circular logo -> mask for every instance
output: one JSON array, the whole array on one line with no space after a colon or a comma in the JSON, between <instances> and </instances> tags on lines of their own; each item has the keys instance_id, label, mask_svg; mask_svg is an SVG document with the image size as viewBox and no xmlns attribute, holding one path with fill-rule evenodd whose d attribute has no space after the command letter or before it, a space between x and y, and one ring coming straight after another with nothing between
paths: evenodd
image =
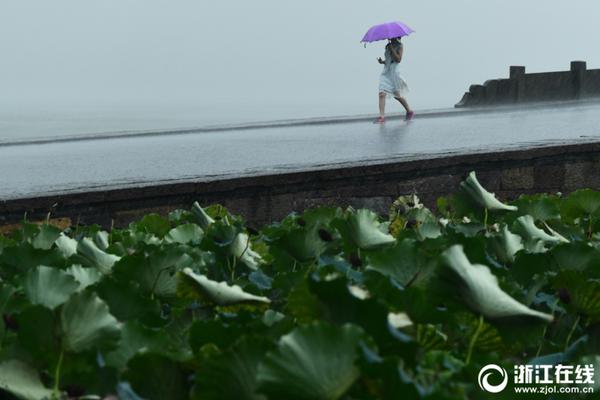
<instances>
[{"instance_id":1,"label":"circular logo","mask_svg":"<svg viewBox=\"0 0 600 400\"><path fill-rule=\"evenodd\" d=\"M508 383L508 375L505 369L495 364L488 364L481 369L478 375L478 381L480 388L484 391L491 393L498 393L505 389ZM488 382L489 376L495 374L493 373L498 372L502 378L502 382L500 384L496 385L491 384Z\"/></svg>"}]
</instances>

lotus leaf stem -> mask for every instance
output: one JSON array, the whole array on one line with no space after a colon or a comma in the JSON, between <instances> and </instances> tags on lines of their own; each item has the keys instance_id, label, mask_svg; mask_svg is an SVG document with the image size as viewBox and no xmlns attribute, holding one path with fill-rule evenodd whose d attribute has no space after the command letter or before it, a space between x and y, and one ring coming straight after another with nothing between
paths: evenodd
<instances>
[{"instance_id":1,"label":"lotus leaf stem","mask_svg":"<svg viewBox=\"0 0 600 400\"><path fill-rule=\"evenodd\" d=\"M467 356L465 361L465 365L468 365L470 363L472 355L475 345L482 330L484 321L483 319L483 315L480 315L477 327L471 338L469 345Z\"/></svg>"},{"instance_id":2,"label":"lotus leaf stem","mask_svg":"<svg viewBox=\"0 0 600 400\"><path fill-rule=\"evenodd\" d=\"M54 381L53 394L53 398L56 399L60 399L60 390L59 392L60 382L61 370L64 354L64 350L61 350L55 371Z\"/></svg>"},{"instance_id":3,"label":"lotus leaf stem","mask_svg":"<svg viewBox=\"0 0 600 400\"><path fill-rule=\"evenodd\" d=\"M572 337L579 323L581 317L578 315L566 339L565 344L565 351L567 350Z\"/></svg>"}]
</instances>

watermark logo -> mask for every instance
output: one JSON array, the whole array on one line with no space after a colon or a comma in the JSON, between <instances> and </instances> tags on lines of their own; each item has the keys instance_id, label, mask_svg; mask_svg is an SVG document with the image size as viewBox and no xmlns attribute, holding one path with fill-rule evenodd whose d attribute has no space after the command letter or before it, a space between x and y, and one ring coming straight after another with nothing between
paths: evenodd
<instances>
[{"instance_id":1,"label":"watermark logo","mask_svg":"<svg viewBox=\"0 0 600 400\"><path fill-rule=\"evenodd\" d=\"M526 393L549 394L555 393L582 394L594 393L595 373L594 364L580 365L532 365L514 365L512 387L515 393ZM494 364L488 364L481 369L478 375L478 384L483 391L490 393L499 393L507 388L509 377L507 371L498 365ZM490 377L493 377L492 381L501 383L490 383Z\"/></svg>"},{"instance_id":2,"label":"watermark logo","mask_svg":"<svg viewBox=\"0 0 600 400\"><path fill-rule=\"evenodd\" d=\"M478 375L478 381L480 388L484 391L491 393L498 393L504 390L508 383L508 376L507 371L503 368L495 364L488 364L481 369ZM502 380L498 385L494 385L489 382L490 375L497 375L498 372Z\"/></svg>"}]
</instances>

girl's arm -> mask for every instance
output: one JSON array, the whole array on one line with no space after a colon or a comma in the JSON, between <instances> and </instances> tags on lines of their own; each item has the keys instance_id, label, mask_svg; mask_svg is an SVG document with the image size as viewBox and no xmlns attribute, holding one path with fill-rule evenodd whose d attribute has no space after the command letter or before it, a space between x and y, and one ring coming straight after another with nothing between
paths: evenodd
<instances>
[{"instance_id":1,"label":"girl's arm","mask_svg":"<svg viewBox=\"0 0 600 400\"><path fill-rule=\"evenodd\" d=\"M393 60L398 63L400 63L402 59L403 53L403 46L400 46L398 49L394 46L390 46L390 50L392 55Z\"/></svg>"}]
</instances>

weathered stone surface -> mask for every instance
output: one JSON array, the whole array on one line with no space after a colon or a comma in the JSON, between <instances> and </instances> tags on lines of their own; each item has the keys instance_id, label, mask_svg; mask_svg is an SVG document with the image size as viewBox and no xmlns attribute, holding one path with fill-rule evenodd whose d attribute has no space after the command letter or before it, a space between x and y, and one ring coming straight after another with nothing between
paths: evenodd
<instances>
[{"instance_id":1,"label":"weathered stone surface","mask_svg":"<svg viewBox=\"0 0 600 400\"><path fill-rule=\"evenodd\" d=\"M511 190L524 191L533 189L535 185L534 172L534 167L519 167L517 168L510 168L502 170L501 179L500 190L505 191L513 191Z\"/></svg>"},{"instance_id":2,"label":"weathered stone surface","mask_svg":"<svg viewBox=\"0 0 600 400\"><path fill-rule=\"evenodd\" d=\"M509 78L490 80L483 85L471 85L468 92L464 95L460 102L454 106L459 107L467 107L528 102L536 102L574 100L593 97L600 97L600 69L588 70L585 61L572 61L569 71L564 71L541 73L525 73L525 67L519 66L511 66Z\"/></svg>"},{"instance_id":3,"label":"weathered stone surface","mask_svg":"<svg viewBox=\"0 0 600 400\"><path fill-rule=\"evenodd\" d=\"M500 199L510 199L524 193L549 192L567 192L584 187L600 189L600 141L589 141L483 153L467 153L442 157L436 156L425 159L401 159L378 163L325 170L298 172L275 175L237 178L218 181L193 181L174 184L49 196L0 202L0 226L21 221L26 211L29 220L43 220L50 209L55 218L69 218L74 223L98 223L107 228L114 224L120 227L152 211L165 216L169 211L179 208L188 209L195 200L204 205L220 203L229 208L233 213L242 215L253 225L279 220L290 212L321 205L346 207L350 205L356 208L367 207L386 214L392 200L401 195L415 193L430 207L434 206L437 198L456 191L461 180L472 170L476 171L479 180L487 189L497 194Z\"/></svg>"}]
</instances>

